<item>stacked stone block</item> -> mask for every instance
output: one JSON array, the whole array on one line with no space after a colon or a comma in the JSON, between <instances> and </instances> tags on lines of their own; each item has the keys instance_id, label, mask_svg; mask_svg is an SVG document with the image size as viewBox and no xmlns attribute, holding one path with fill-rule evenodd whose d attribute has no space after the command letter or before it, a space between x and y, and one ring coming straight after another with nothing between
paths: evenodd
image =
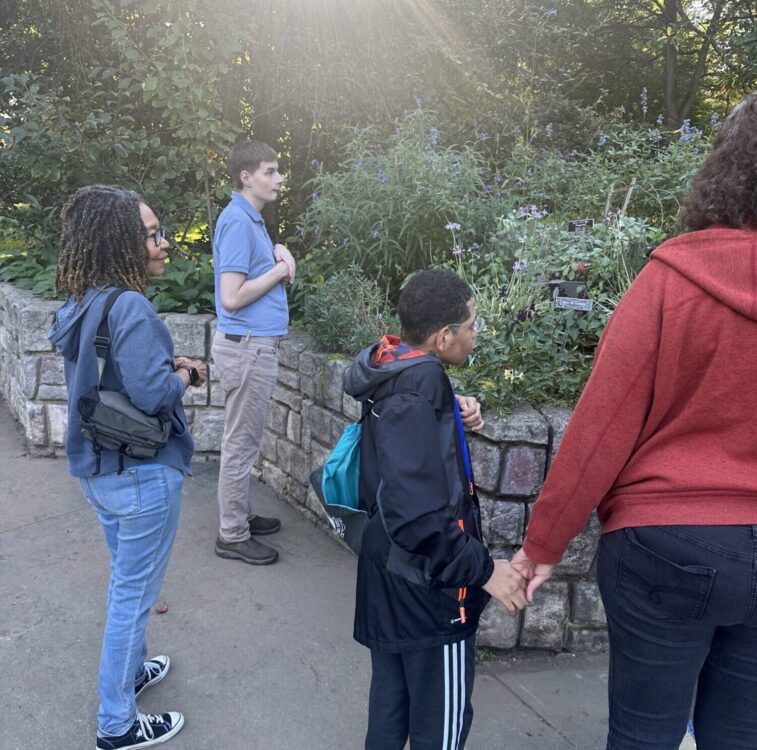
<instances>
[{"instance_id":1,"label":"stacked stone block","mask_svg":"<svg viewBox=\"0 0 757 750\"><path fill-rule=\"evenodd\" d=\"M327 528L320 505L308 482L311 471L322 465L346 425L361 418L361 405L342 392L342 379L349 362L339 357L316 352L308 336L294 329L281 345L279 372L255 470L273 490ZM479 488L484 536L495 557L510 558L521 543L531 508L567 425L569 412L557 408L521 406L504 418L487 413L485 429L470 437L472 464ZM5 283L0 288L0 391L23 427L31 453L52 456L63 454L67 408L62 359L50 346L46 336L59 303L47 302ZM479 645L507 649L515 647L590 650L606 645L605 620L595 581L593 561L599 525L593 515L583 533L572 543L554 578L544 585L532 605L514 618L496 603L489 604L483 616L479 638ZM213 316L168 314L163 317L173 337L176 354L204 360L209 364L209 380L203 388L188 390L184 401L199 460L218 458L222 438L224 395L211 363L210 348L216 325Z\"/></svg>"}]
</instances>

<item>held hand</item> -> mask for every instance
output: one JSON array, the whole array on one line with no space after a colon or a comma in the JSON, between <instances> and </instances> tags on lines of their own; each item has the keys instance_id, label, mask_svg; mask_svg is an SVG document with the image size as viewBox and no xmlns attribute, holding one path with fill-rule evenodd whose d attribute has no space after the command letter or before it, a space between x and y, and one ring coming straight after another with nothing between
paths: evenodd
<instances>
[{"instance_id":1,"label":"held hand","mask_svg":"<svg viewBox=\"0 0 757 750\"><path fill-rule=\"evenodd\" d=\"M283 244L277 243L274 247L274 256L277 262L283 261L287 265L288 271L287 281L289 284L293 283L295 276L296 265L293 257L289 250Z\"/></svg>"},{"instance_id":2,"label":"held hand","mask_svg":"<svg viewBox=\"0 0 757 750\"><path fill-rule=\"evenodd\" d=\"M533 595L538 588L552 576L554 565L543 563L537 563L529 559L522 548L516 552L511 562L513 568L521 575L528 580L528 585L526 591L526 595L529 603L533 600Z\"/></svg>"},{"instance_id":3,"label":"held hand","mask_svg":"<svg viewBox=\"0 0 757 750\"><path fill-rule=\"evenodd\" d=\"M482 429L484 425L484 421L481 415L481 405L473 396L463 396L455 394L456 399L460 410L462 421L464 427L473 431L478 431Z\"/></svg>"},{"instance_id":4,"label":"held hand","mask_svg":"<svg viewBox=\"0 0 757 750\"><path fill-rule=\"evenodd\" d=\"M510 613L514 614L525 607L527 603L526 596L526 581L513 567L507 560L498 559L494 561L494 570L489 580L481 587L493 597L503 604Z\"/></svg>"}]
</instances>

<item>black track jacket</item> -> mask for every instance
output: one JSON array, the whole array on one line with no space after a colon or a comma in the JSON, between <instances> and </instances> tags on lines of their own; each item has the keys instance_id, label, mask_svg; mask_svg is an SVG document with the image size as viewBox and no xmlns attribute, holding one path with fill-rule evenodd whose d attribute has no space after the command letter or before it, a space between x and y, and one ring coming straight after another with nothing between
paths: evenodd
<instances>
[{"instance_id":1,"label":"black track jacket","mask_svg":"<svg viewBox=\"0 0 757 750\"><path fill-rule=\"evenodd\" d=\"M427 648L464 639L475 633L481 612L490 598L480 587L492 574L494 563L482 542L479 507L473 483L468 484L455 417L452 387L441 362L436 355L410 349L388 335L378 344L361 352L345 374L345 392L362 402L365 412L361 440L360 506L369 513L358 564L354 636L357 641L377 651L398 652Z\"/></svg>"}]
</instances>

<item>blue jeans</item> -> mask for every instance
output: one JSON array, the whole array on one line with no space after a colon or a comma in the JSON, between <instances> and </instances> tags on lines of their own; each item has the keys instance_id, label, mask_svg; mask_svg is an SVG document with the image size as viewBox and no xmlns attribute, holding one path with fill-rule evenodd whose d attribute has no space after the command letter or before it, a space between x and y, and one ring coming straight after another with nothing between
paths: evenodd
<instances>
[{"instance_id":1,"label":"blue jeans","mask_svg":"<svg viewBox=\"0 0 757 750\"><path fill-rule=\"evenodd\" d=\"M607 750L678 750L692 706L697 750L755 750L757 741L757 526L671 526L627 528L603 535L600 541L597 577L608 620L610 647L609 702L610 717Z\"/></svg>"},{"instance_id":2,"label":"blue jeans","mask_svg":"<svg viewBox=\"0 0 757 750\"><path fill-rule=\"evenodd\" d=\"M119 475L113 474L81 479L81 485L85 495L97 512L111 553L111 572L99 678L100 705L98 717L100 735L121 735L130 728L136 717L135 683L143 671L147 652L145 633L150 610L156 601L167 566L178 524L184 475L178 469L162 466L143 469L129 469Z\"/></svg>"}]
</instances>

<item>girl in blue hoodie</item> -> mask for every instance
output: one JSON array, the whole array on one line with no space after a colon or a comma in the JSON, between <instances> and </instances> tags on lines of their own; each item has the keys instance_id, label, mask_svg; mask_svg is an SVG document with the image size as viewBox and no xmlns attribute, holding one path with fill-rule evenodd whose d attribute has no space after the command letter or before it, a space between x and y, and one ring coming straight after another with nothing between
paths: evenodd
<instances>
[{"instance_id":1,"label":"girl in blue hoodie","mask_svg":"<svg viewBox=\"0 0 757 750\"><path fill-rule=\"evenodd\" d=\"M174 360L172 337L143 292L150 277L163 274L169 244L156 216L136 192L113 186L90 186L79 189L65 204L56 279L56 290L70 295L57 314L49 338L63 353L69 406L66 450L71 474L80 478L83 492L98 514L111 555L111 573L99 679L100 703L96 747L100 750L124 750L147 747L166 741L180 730L185 720L178 711L149 716L138 712L135 698L146 688L163 679L171 663L166 655L147 660L145 632L151 607L156 603L177 529L184 476L189 475L193 444L181 401L186 387L204 384L207 372L202 361ZM80 397L97 388L98 372L94 339L109 292L116 288L129 290L118 296L107 318L111 342L101 380L101 388L122 392L141 411L169 419L173 429L166 445L151 459L132 458L103 448L97 457L92 443L82 435L78 404Z\"/></svg>"}]
</instances>

